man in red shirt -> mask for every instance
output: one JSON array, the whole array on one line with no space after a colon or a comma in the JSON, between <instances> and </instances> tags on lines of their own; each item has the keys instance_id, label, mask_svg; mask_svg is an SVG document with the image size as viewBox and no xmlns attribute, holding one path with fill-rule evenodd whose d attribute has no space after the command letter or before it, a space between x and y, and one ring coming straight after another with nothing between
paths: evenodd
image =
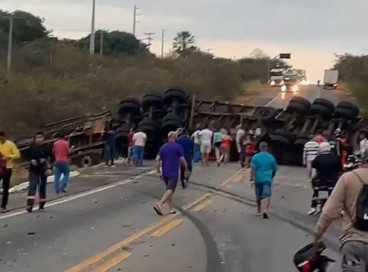
<instances>
[{"instance_id":1,"label":"man in red shirt","mask_svg":"<svg viewBox=\"0 0 368 272\"><path fill-rule=\"evenodd\" d=\"M54 178L55 190L56 194L60 194L60 191L65 192L69 179L70 172L69 163L69 155L70 151L69 142L67 141L65 133L61 132L59 135L58 139L55 143L54 141L53 149L55 161L54 169L55 173L55 180ZM63 175L63 179L60 187L60 184L61 175Z\"/></svg>"}]
</instances>

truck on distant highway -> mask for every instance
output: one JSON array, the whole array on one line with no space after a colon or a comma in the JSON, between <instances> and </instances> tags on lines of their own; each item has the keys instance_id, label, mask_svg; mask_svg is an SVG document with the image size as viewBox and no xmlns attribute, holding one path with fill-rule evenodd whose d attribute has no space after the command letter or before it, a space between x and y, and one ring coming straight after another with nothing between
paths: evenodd
<instances>
[{"instance_id":1,"label":"truck on distant highway","mask_svg":"<svg viewBox=\"0 0 368 272\"><path fill-rule=\"evenodd\" d=\"M339 75L338 70L325 70L324 77L324 89L337 89L338 83L338 79Z\"/></svg>"},{"instance_id":2,"label":"truck on distant highway","mask_svg":"<svg viewBox=\"0 0 368 272\"><path fill-rule=\"evenodd\" d=\"M283 85L284 83L284 69L280 68L275 68L270 71L270 86L275 87L279 87Z\"/></svg>"}]
</instances>

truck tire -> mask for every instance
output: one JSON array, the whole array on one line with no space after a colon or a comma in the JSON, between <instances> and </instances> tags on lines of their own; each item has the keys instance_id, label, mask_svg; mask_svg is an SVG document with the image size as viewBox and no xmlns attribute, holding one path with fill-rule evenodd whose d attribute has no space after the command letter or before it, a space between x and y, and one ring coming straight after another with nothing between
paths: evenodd
<instances>
[{"instance_id":1,"label":"truck tire","mask_svg":"<svg viewBox=\"0 0 368 272\"><path fill-rule=\"evenodd\" d=\"M124 101L120 103L119 107L119 111L120 115L124 115L128 113L135 115L140 115L140 105L134 102L130 101Z\"/></svg>"},{"instance_id":2,"label":"truck tire","mask_svg":"<svg viewBox=\"0 0 368 272\"><path fill-rule=\"evenodd\" d=\"M352 113L356 115L357 117L359 114L359 108L355 105L349 102L343 101L337 104L336 108L343 108L350 109Z\"/></svg>"},{"instance_id":3,"label":"truck tire","mask_svg":"<svg viewBox=\"0 0 368 272\"><path fill-rule=\"evenodd\" d=\"M335 110L332 110L328 107L326 105L320 104L313 104L311 108L311 113L319 115L323 117L327 118L331 117L334 111Z\"/></svg>"},{"instance_id":4,"label":"truck tire","mask_svg":"<svg viewBox=\"0 0 368 272\"><path fill-rule=\"evenodd\" d=\"M257 120L262 121L270 121L275 115L276 111L274 108L270 107L257 107L253 115Z\"/></svg>"},{"instance_id":5,"label":"truck tire","mask_svg":"<svg viewBox=\"0 0 368 272\"><path fill-rule=\"evenodd\" d=\"M298 101L291 101L288 105L286 109L286 111L291 113L306 114L308 113L310 109L310 105L308 106L303 103L299 103Z\"/></svg>"},{"instance_id":6,"label":"truck tire","mask_svg":"<svg viewBox=\"0 0 368 272\"><path fill-rule=\"evenodd\" d=\"M305 105L306 107L310 108L311 104L309 100L303 97L297 96L293 96L290 101L290 102L294 102Z\"/></svg>"},{"instance_id":7,"label":"truck tire","mask_svg":"<svg viewBox=\"0 0 368 272\"><path fill-rule=\"evenodd\" d=\"M148 94L143 96L142 99L142 103L141 101L143 111L148 111L150 107L154 107L159 109L163 108L164 104L164 100L162 96L163 95L151 93L153 94Z\"/></svg>"},{"instance_id":8,"label":"truck tire","mask_svg":"<svg viewBox=\"0 0 368 272\"><path fill-rule=\"evenodd\" d=\"M297 145L305 147L303 146L309 141L308 137L301 136L303 137L299 137L295 140L294 145Z\"/></svg>"},{"instance_id":9,"label":"truck tire","mask_svg":"<svg viewBox=\"0 0 368 272\"><path fill-rule=\"evenodd\" d=\"M163 118L163 122L172 121L179 123L181 123L181 121L180 117L170 112L171 113L169 113Z\"/></svg>"},{"instance_id":10,"label":"truck tire","mask_svg":"<svg viewBox=\"0 0 368 272\"><path fill-rule=\"evenodd\" d=\"M326 99L321 98L317 98L313 101L312 108L314 104L315 105L322 105L326 107L331 111L333 112L335 108L335 105L330 101Z\"/></svg>"},{"instance_id":11,"label":"truck tire","mask_svg":"<svg viewBox=\"0 0 368 272\"><path fill-rule=\"evenodd\" d=\"M271 145L274 144L278 145L280 144L284 145L288 145L290 144L290 140L285 137L281 135L271 135Z\"/></svg>"},{"instance_id":12,"label":"truck tire","mask_svg":"<svg viewBox=\"0 0 368 272\"><path fill-rule=\"evenodd\" d=\"M164 95L164 100L167 105L171 105L174 101L176 101L180 103L186 103L187 101L187 95L184 91L179 88L174 88L167 90Z\"/></svg>"},{"instance_id":13,"label":"truck tire","mask_svg":"<svg viewBox=\"0 0 368 272\"><path fill-rule=\"evenodd\" d=\"M334 117L341 118L345 118L349 120L352 120L356 118L357 116L357 114L350 109L348 108L338 107L335 109L334 116Z\"/></svg>"},{"instance_id":14,"label":"truck tire","mask_svg":"<svg viewBox=\"0 0 368 272\"><path fill-rule=\"evenodd\" d=\"M163 131L165 138L167 134L168 133L171 131L175 131L179 128L183 126L182 125L180 122L174 121L170 121L170 120L168 121L164 121L166 122L162 123L161 127L162 133Z\"/></svg>"},{"instance_id":15,"label":"truck tire","mask_svg":"<svg viewBox=\"0 0 368 272\"><path fill-rule=\"evenodd\" d=\"M272 135L276 135L286 137L284 138L291 139L293 136L293 134L289 131L285 129L276 129L273 133Z\"/></svg>"}]
</instances>

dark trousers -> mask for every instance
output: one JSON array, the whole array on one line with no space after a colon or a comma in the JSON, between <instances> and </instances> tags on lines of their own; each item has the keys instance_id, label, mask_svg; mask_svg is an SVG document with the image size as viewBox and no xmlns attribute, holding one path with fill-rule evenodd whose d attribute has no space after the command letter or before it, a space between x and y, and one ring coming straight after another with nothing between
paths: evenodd
<instances>
[{"instance_id":1,"label":"dark trousers","mask_svg":"<svg viewBox=\"0 0 368 272\"><path fill-rule=\"evenodd\" d=\"M5 170L4 168L3 179L3 186L2 201L1 208L6 208L8 203L9 193L10 184L12 173L12 169L8 168L6 168Z\"/></svg>"},{"instance_id":2,"label":"dark trousers","mask_svg":"<svg viewBox=\"0 0 368 272\"><path fill-rule=\"evenodd\" d=\"M317 208L317 207L319 203L321 204L321 208L323 208L324 204L326 203L327 199L319 200L319 194L320 190L318 188L322 186L329 186L330 184L331 188L330 186L331 189L327 188L324 190L328 192L328 198L331 194L333 189L332 185L330 183L322 182L316 178L313 178L312 181L313 194L311 204L311 208Z\"/></svg>"},{"instance_id":3,"label":"dark trousers","mask_svg":"<svg viewBox=\"0 0 368 272\"><path fill-rule=\"evenodd\" d=\"M186 172L185 174L185 168L182 166L180 166L180 176L183 189L187 187L185 183L186 178L185 176ZM190 163L187 163L189 173L191 174L192 172L192 164L190 160ZM187 177L187 182L189 181L189 177Z\"/></svg>"},{"instance_id":4,"label":"dark trousers","mask_svg":"<svg viewBox=\"0 0 368 272\"><path fill-rule=\"evenodd\" d=\"M32 173L33 172L29 173L29 182L28 195L27 199L30 200L34 200L37 192L38 190L39 198L39 202L42 203L46 202L46 192L47 178L44 174L40 174Z\"/></svg>"}]
</instances>

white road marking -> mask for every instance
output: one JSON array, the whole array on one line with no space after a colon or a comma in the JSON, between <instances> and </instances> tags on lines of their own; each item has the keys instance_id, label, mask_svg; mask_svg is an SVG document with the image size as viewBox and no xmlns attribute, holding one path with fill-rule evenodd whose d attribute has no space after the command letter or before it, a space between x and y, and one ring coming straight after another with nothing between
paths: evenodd
<instances>
[{"instance_id":1,"label":"white road marking","mask_svg":"<svg viewBox=\"0 0 368 272\"><path fill-rule=\"evenodd\" d=\"M156 170L152 170L152 171L139 175L131 177L121 181L108 185L103 186L95 189L92 189L88 191L80 193L57 200L49 202L46 207L50 207L58 205L78 199L87 196L100 192L104 191L120 186L130 183L145 176L153 174L157 171ZM0 216L0 220L13 217L27 213L27 211L23 210L22 211L18 211L7 214Z\"/></svg>"},{"instance_id":2,"label":"white road marking","mask_svg":"<svg viewBox=\"0 0 368 272\"><path fill-rule=\"evenodd\" d=\"M265 105L266 107L270 106L273 102L277 100L279 96L279 94L277 94L270 102Z\"/></svg>"}]
</instances>

